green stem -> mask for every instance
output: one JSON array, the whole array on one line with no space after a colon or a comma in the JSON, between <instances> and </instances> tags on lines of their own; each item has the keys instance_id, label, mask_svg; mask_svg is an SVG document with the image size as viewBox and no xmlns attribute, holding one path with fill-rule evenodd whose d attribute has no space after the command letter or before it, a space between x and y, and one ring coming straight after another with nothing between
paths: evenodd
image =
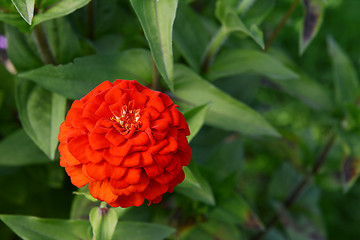
<instances>
[{"instance_id":1,"label":"green stem","mask_svg":"<svg viewBox=\"0 0 360 240\"><path fill-rule=\"evenodd\" d=\"M211 41L207 47L202 61L201 70L203 73L207 72L208 68L210 65L215 55L226 40L229 34L229 32L227 28L223 25L217 32L213 37Z\"/></svg>"},{"instance_id":2,"label":"green stem","mask_svg":"<svg viewBox=\"0 0 360 240\"><path fill-rule=\"evenodd\" d=\"M297 5L299 1L300 0L294 0L293 2L284 16L266 43L265 47L263 51L266 52L269 48L272 43L279 33L284 26L289 17L291 16Z\"/></svg>"},{"instance_id":3,"label":"green stem","mask_svg":"<svg viewBox=\"0 0 360 240\"><path fill-rule=\"evenodd\" d=\"M42 25L37 25L34 29L35 38L37 42L39 49L43 59L44 63L49 64L57 65L58 64L54 57L52 53L49 45L44 31L42 27Z\"/></svg>"}]
</instances>

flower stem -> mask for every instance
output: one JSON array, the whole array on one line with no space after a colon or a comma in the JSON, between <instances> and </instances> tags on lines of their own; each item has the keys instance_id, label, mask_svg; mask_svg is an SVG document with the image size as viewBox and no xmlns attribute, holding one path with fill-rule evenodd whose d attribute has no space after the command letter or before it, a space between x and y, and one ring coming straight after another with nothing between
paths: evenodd
<instances>
[{"instance_id":1,"label":"flower stem","mask_svg":"<svg viewBox=\"0 0 360 240\"><path fill-rule=\"evenodd\" d=\"M269 48L272 43L279 33L284 26L289 17L291 16L297 5L299 1L300 0L294 0L292 4L290 6L288 10L280 22L277 26L276 28L268 40L265 45L265 47L263 51L266 52Z\"/></svg>"},{"instance_id":2,"label":"flower stem","mask_svg":"<svg viewBox=\"0 0 360 240\"><path fill-rule=\"evenodd\" d=\"M210 65L215 55L226 40L228 36L229 32L227 28L223 25L217 32L213 37L211 41L207 47L202 61L201 68L201 72L205 73Z\"/></svg>"},{"instance_id":3,"label":"flower stem","mask_svg":"<svg viewBox=\"0 0 360 240\"><path fill-rule=\"evenodd\" d=\"M335 141L336 137L336 136L332 131L327 142L316 161L312 169L308 175L304 177L304 178L297 186L283 203L283 208L288 209L295 203L298 198L303 192L305 188L313 177L317 174L322 165L324 164L328 154L330 151ZM278 213L272 217L265 225L265 230L261 232L254 236L251 240L258 240L262 239L263 235L264 237L268 231L277 223L280 218L280 213Z\"/></svg>"},{"instance_id":4,"label":"flower stem","mask_svg":"<svg viewBox=\"0 0 360 240\"><path fill-rule=\"evenodd\" d=\"M52 53L49 45L44 31L42 27L42 25L38 25L34 27L34 32L37 43L44 62L47 64L51 64L56 65L58 64L54 57Z\"/></svg>"}]
</instances>

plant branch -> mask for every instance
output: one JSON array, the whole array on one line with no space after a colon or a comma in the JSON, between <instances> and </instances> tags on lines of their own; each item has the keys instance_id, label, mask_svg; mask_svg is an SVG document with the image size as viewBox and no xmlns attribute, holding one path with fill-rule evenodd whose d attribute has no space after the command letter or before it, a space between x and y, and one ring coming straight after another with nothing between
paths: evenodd
<instances>
[{"instance_id":1,"label":"plant branch","mask_svg":"<svg viewBox=\"0 0 360 240\"><path fill-rule=\"evenodd\" d=\"M58 64L53 55L51 51L50 47L46 38L46 36L42 27L42 25L38 25L34 27L34 32L37 43L44 62L47 64L51 64L56 65Z\"/></svg>"},{"instance_id":2,"label":"plant branch","mask_svg":"<svg viewBox=\"0 0 360 240\"><path fill-rule=\"evenodd\" d=\"M299 1L300 0L294 0L292 4L290 6L288 10L270 37L266 43L265 47L263 51L266 52L269 48L272 43L279 33L284 26L289 17L291 16L297 5Z\"/></svg>"},{"instance_id":3,"label":"plant branch","mask_svg":"<svg viewBox=\"0 0 360 240\"><path fill-rule=\"evenodd\" d=\"M297 186L288 197L284 202L283 205L285 209L289 209L296 201L298 198L303 192L305 188L313 177L317 174L319 170L324 163L335 141L336 137L336 135L332 132L326 144L322 150L315 163L312 169L308 175L304 177L304 178ZM261 232L260 232L251 239L253 240L259 240L279 221L280 217L280 213L276 213L265 225L265 230Z\"/></svg>"}]
</instances>

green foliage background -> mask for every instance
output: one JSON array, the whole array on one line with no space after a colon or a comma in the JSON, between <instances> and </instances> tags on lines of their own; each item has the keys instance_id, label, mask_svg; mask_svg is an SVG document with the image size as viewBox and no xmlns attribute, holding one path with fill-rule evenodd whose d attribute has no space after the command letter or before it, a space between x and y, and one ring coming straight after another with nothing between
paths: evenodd
<instances>
[{"instance_id":1,"label":"green foliage background","mask_svg":"<svg viewBox=\"0 0 360 240\"><path fill-rule=\"evenodd\" d=\"M16 239L150 239L208 240L257 239L271 240L358 239L360 234L360 186L356 181L360 172L360 108L359 66L360 46L359 16L360 1L356 0L159 0L11 0L0 0L0 33L7 37L7 49L0 50L0 216L0 238L5 240ZM79 99L102 81L118 79L136 79L143 84L166 93L179 105L189 124L191 132L189 139L193 152L192 163L185 168L186 180L176 188L174 194L166 194L161 204L123 209L111 209L103 216L99 211L100 203L93 199L85 188L79 190L74 187L59 162L57 135L59 127L73 99Z\"/></svg>"}]
</instances>

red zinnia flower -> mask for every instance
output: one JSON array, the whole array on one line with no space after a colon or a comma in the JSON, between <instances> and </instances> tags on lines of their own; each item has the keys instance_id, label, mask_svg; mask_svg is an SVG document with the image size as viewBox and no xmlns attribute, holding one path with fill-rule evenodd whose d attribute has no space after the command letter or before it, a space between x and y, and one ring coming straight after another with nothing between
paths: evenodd
<instances>
[{"instance_id":1,"label":"red zinnia flower","mask_svg":"<svg viewBox=\"0 0 360 240\"><path fill-rule=\"evenodd\" d=\"M112 84L108 81L102 83L80 100L75 100L67 115L66 120L61 124L59 137L60 165L64 167L73 184L80 188L89 183L89 193L98 200L104 201L114 207L142 206L145 197L151 204L160 202L165 191L172 192L175 186L184 180L184 174L182 167L189 164L192 151L188 144L186 136L190 134L188 126L183 115L178 111L177 107L167 95L150 89L141 85L135 81L117 80Z\"/></svg>"}]
</instances>

